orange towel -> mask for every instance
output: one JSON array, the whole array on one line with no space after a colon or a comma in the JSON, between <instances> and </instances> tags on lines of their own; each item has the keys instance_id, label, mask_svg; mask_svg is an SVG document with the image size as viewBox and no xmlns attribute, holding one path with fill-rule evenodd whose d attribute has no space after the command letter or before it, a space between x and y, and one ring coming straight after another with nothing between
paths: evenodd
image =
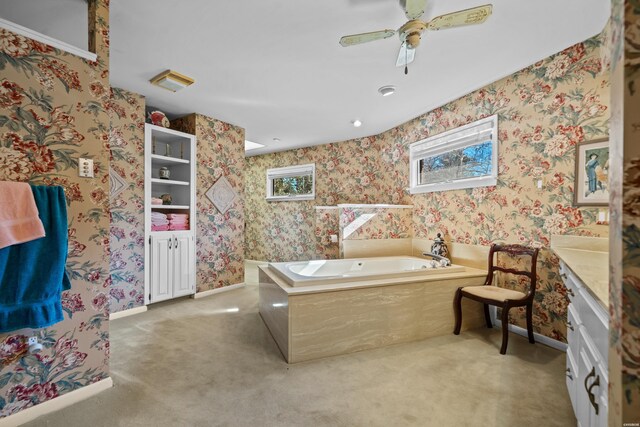
<instances>
[{"instance_id":1,"label":"orange towel","mask_svg":"<svg viewBox=\"0 0 640 427\"><path fill-rule=\"evenodd\" d=\"M33 194L30 185L26 183L0 181L0 249L9 246L34 240L45 236L44 227L39 217Z\"/></svg>"}]
</instances>

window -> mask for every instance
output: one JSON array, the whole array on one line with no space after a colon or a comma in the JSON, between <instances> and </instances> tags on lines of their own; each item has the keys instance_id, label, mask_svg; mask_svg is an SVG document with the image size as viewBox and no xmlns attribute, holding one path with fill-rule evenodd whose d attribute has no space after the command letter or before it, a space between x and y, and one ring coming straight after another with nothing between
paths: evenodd
<instances>
[{"instance_id":1,"label":"window","mask_svg":"<svg viewBox=\"0 0 640 427\"><path fill-rule=\"evenodd\" d=\"M271 201L286 200L313 200L315 197L315 164L302 165L271 169L267 170L267 194L266 199Z\"/></svg>"},{"instance_id":2,"label":"window","mask_svg":"<svg viewBox=\"0 0 640 427\"><path fill-rule=\"evenodd\" d=\"M446 132L433 136L410 145L410 190L412 194L496 185L497 181L498 151L497 114Z\"/></svg>"}]
</instances>

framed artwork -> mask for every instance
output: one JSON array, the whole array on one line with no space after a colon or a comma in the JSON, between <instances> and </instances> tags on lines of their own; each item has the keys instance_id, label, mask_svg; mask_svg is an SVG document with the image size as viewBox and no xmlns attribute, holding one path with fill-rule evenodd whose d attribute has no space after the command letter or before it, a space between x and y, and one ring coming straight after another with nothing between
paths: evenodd
<instances>
[{"instance_id":1,"label":"framed artwork","mask_svg":"<svg viewBox=\"0 0 640 427\"><path fill-rule=\"evenodd\" d=\"M220 213L224 214L231 206L236 199L237 195L233 188L226 178L222 176L213 184L205 194L208 199L213 203Z\"/></svg>"},{"instance_id":2,"label":"framed artwork","mask_svg":"<svg viewBox=\"0 0 640 427\"><path fill-rule=\"evenodd\" d=\"M609 202L609 138L604 138L578 144L576 147L574 194L574 206L608 206Z\"/></svg>"}]
</instances>

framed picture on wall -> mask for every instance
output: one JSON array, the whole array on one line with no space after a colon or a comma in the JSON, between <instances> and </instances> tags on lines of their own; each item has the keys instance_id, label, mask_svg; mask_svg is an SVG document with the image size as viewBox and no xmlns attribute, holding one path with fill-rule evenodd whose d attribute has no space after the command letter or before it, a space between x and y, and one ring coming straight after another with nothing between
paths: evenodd
<instances>
[{"instance_id":1,"label":"framed picture on wall","mask_svg":"<svg viewBox=\"0 0 640 427\"><path fill-rule=\"evenodd\" d=\"M576 148L574 195L574 206L607 206L609 202L609 138L604 138L585 142L578 144Z\"/></svg>"}]
</instances>

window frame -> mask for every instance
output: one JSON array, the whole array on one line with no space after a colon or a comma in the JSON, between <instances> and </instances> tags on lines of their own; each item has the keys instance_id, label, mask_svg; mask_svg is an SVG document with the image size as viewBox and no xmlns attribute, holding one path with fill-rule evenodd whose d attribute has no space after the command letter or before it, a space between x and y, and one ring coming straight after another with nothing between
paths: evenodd
<instances>
[{"instance_id":1,"label":"window frame","mask_svg":"<svg viewBox=\"0 0 640 427\"><path fill-rule=\"evenodd\" d=\"M497 185L499 145L498 136L498 115L496 114L439 134L435 135L413 143L409 146L410 154L410 193L415 194L490 186ZM491 132L491 174L483 176L444 181L425 184L420 184L419 177L420 170L419 165L420 161L426 158L475 145L481 142L480 135Z\"/></svg>"},{"instance_id":2,"label":"window frame","mask_svg":"<svg viewBox=\"0 0 640 427\"><path fill-rule=\"evenodd\" d=\"M266 201L295 201L314 200L315 198L316 179L315 168L315 163L291 166L267 169L266 174ZM277 196L273 195L273 180L275 179L296 176L302 176L305 175L312 175L312 187L311 194Z\"/></svg>"}]
</instances>

